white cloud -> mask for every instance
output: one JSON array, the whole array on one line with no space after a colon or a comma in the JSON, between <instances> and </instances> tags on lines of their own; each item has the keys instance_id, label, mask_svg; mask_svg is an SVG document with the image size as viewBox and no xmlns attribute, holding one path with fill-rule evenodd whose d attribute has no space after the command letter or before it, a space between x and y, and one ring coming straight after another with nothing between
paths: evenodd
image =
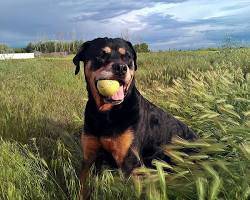
<instances>
[{"instance_id":1,"label":"white cloud","mask_svg":"<svg viewBox=\"0 0 250 200\"><path fill-rule=\"evenodd\" d=\"M217 17L222 17L231 15L235 15L244 13L249 12L250 8L250 2L240 0L234 1L236 0L222 0L218 1L204 0L191 0L184 2L176 4L175 5L175 6L170 9L166 11L170 16L171 14L173 18L179 21L188 21L192 22L192 21L209 19Z\"/></svg>"},{"instance_id":2,"label":"white cloud","mask_svg":"<svg viewBox=\"0 0 250 200\"><path fill-rule=\"evenodd\" d=\"M195 0L179 1L169 0L164 2L156 0L152 1L147 0L139 1L131 0L125 1L105 0L107 1L77 0L54 0L53 3L48 0L38 0L35 2L31 0L23 0L21 4L18 0L4 1L0 8L0 31L1 35L0 42L7 42L10 44L24 44L28 41L32 41L39 35L47 35L47 38L58 39L57 35L64 35L64 39L72 39L69 33L75 32L76 38L87 40L102 36L115 37L119 37L123 31L127 31L133 42L146 42L150 44L152 49L182 48L208 46L218 44L226 33L231 33L243 40L250 41L250 26L248 21L250 21L250 0Z\"/></svg>"},{"instance_id":3,"label":"white cloud","mask_svg":"<svg viewBox=\"0 0 250 200\"><path fill-rule=\"evenodd\" d=\"M199 0L191 0L182 2L174 3L156 3L153 5L131 11L106 20L107 25L110 25L116 28L116 30L123 30L125 26L131 33L136 32L143 31L147 29L160 29L164 24L169 22L161 20L163 24L154 24L154 26L149 25L150 21L156 20L148 18L149 21L145 21L145 18L152 16L156 14L163 17L169 17L177 21L190 23L198 21L207 20L214 18L224 17L234 15L239 15L246 12L250 9L250 3L248 6L245 1L219 0L221 1ZM232 27L227 25L215 24L206 24L209 22L205 22L197 25L190 24L190 26L183 27L183 34L184 36L201 34L201 32L217 30L224 30L224 31L232 29Z\"/></svg>"},{"instance_id":4,"label":"white cloud","mask_svg":"<svg viewBox=\"0 0 250 200\"><path fill-rule=\"evenodd\" d=\"M130 11L131 12L126 13L110 19L107 21L110 22L112 24L117 24L117 25L122 27L127 26L128 29L133 32L134 31L139 31L144 29L147 28L147 22L144 21L145 17L147 17L154 14L160 14L164 16L165 16L167 10L175 6L175 4L173 3L154 3L156 4L152 6Z\"/></svg>"}]
</instances>

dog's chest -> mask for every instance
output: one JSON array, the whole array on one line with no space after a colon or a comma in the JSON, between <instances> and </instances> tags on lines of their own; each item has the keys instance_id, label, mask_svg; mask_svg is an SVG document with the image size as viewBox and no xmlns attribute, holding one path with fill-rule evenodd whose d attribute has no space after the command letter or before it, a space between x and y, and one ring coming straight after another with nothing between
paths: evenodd
<instances>
[{"instance_id":1,"label":"dog's chest","mask_svg":"<svg viewBox=\"0 0 250 200\"><path fill-rule=\"evenodd\" d=\"M88 161L88 160L92 160L95 159L97 152L102 148L106 150L107 152L111 153L116 162L118 166L121 166L123 162L124 158L125 158L132 143L134 138L133 132L131 129L127 129L127 130L115 137L96 137L92 135L87 134L87 135L83 134L81 137L81 142L83 147L83 151L84 159Z\"/></svg>"}]
</instances>

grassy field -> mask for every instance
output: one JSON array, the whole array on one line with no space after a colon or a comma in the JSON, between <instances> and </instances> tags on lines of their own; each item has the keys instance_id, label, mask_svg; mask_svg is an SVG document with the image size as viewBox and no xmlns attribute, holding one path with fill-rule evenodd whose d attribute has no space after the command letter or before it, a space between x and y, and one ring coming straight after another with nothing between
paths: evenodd
<instances>
[{"instance_id":1,"label":"grassy field","mask_svg":"<svg viewBox=\"0 0 250 200\"><path fill-rule=\"evenodd\" d=\"M137 86L143 95L151 101L174 115L186 123L199 134L200 139L194 143L181 140L176 140L164 147L166 154L172 158L175 164L171 166L161 161L154 161L155 169L138 169L141 176L124 179L120 171L104 170L102 174L90 178L89 184L92 189L92 199L117 199L121 200L130 199L197 199L201 200L210 199L223 199L238 200L250 198L250 74L250 49L221 49L217 51L177 51L139 54L138 67L136 82ZM16 60L0 61L0 199L18 200L25 199L78 199L79 184L78 177L81 161L81 152L78 141L83 119L83 111L87 98L83 76L75 76L71 57L66 58L39 58L31 60ZM190 148L200 150L189 155L185 154L182 150Z\"/></svg>"}]
</instances>

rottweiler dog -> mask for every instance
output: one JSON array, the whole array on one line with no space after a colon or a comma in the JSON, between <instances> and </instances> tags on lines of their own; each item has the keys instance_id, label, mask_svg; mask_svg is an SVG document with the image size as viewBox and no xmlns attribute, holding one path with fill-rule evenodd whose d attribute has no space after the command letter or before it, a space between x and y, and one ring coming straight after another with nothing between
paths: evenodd
<instances>
[{"instance_id":1,"label":"rottweiler dog","mask_svg":"<svg viewBox=\"0 0 250 200\"><path fill-rule=\"evenodd\" d=\"M125 174L129 175L137 167L142 165L150 167L152 159L157 159L168 160L163 152L162 145L169 143L174 136L178 136L185 139L193 140L198 136L186 125L144 98L137 89L135 85L135 72L137 69L137 55L131 43L119 38L98 38L91 41L85 42L80 48L73 61L76 66L75 75L80 71L80 62L83 61L84 65L84 73L87 85L88 99L85 110L85 114L83 132L81 135L81 143L83 154L83 161L82 180L85 177L89 167L94 163L98 171L104 164L108 165L112 168L120 168ZM97 85L97 81L103 79L119 81L120 85L117 93L110 97L105 97L98 92Z\"/></svg>"}]
</instances>

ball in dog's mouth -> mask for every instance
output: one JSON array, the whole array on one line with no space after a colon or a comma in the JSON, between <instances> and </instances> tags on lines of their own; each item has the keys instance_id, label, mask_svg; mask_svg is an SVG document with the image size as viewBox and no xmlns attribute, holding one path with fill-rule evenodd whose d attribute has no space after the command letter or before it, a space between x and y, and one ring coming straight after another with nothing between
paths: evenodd
<instances>
[{"instance_id":1,"label":"ball in dog's mouth","mask_svg":"<svg viewBox=\"0 0 250 200\"><path fill-rule=\"evenodd\" d=\"M124 83L124 82L116 80L109 80L106 79L102 80L98 80L96 84L97 89L100 94L102 97L104 102L107 103L111 103L116 105L121 103L124 99L126 93L126 89Z\"/></svg>"}]
</instances>

